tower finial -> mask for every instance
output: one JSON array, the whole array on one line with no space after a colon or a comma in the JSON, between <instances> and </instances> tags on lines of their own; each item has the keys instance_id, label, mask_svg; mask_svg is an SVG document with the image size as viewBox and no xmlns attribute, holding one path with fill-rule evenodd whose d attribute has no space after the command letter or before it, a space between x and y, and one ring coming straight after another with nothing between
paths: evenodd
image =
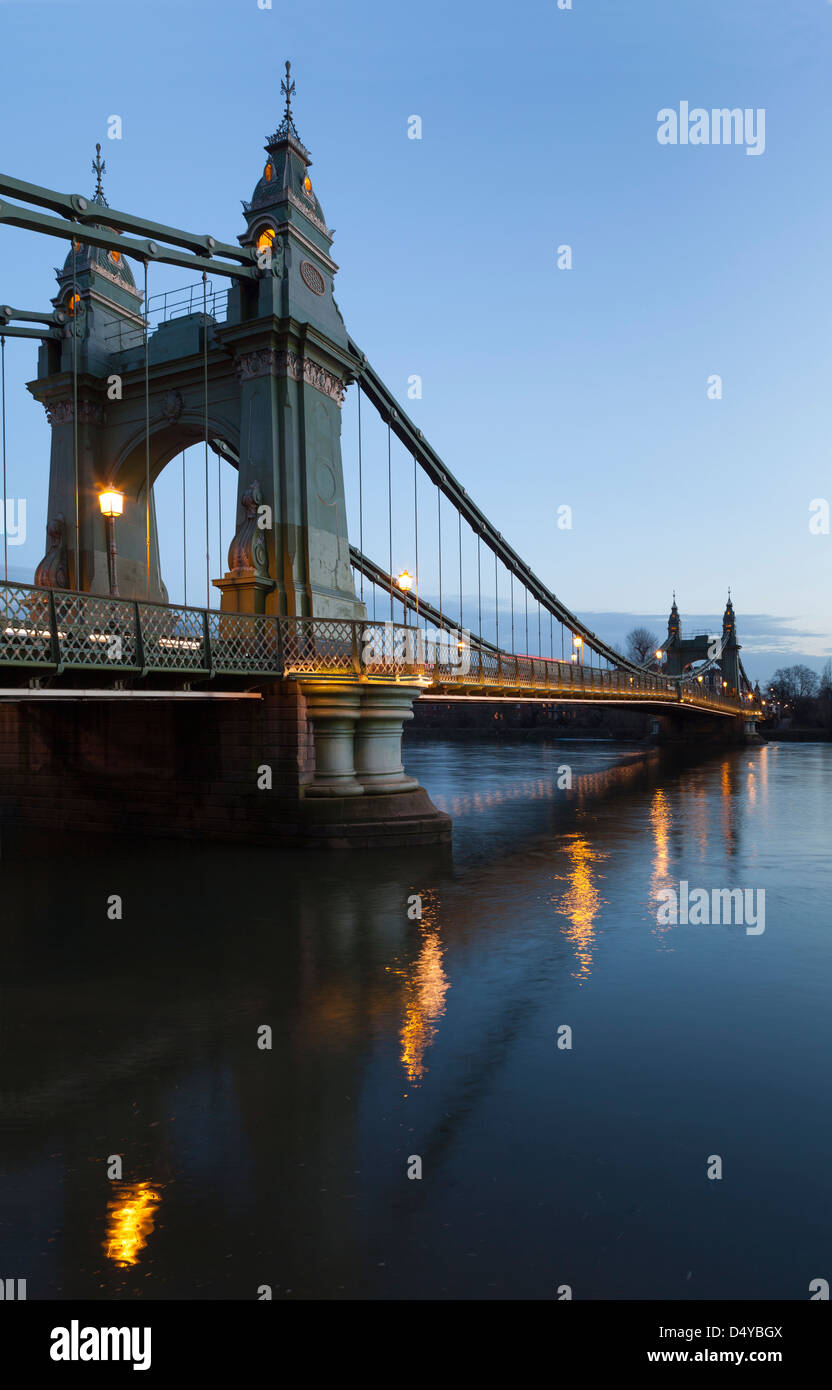
<instances>
[{"instance_id":1,"label":"tower finial","mask_svg":"<svg viewBox=\"0 0 832 1390\"><path fill-rule=\"evenodd\" d=\"M96 188L93 197L95 202L108 206L107 200L104 195L102 181L102 176L106 169L106 162L101 160L101 144L96 142L96 158L92 163L92 170L97 176Z\"/></svg>"},{"instance_id":2,"label":"tower finial","mask_svg":"<svg viewBox=\"0 0 832 1390\"><path fill-rule=\"evenodd\" d=\"M295 91L295 82L291 78L291 63L288 59L285 64L285 70L286 76L281 82L281 90L285 97L285 102L284 125L287 133L295 129L291 111L291 99Z\"/></svg>"}]
</instances>

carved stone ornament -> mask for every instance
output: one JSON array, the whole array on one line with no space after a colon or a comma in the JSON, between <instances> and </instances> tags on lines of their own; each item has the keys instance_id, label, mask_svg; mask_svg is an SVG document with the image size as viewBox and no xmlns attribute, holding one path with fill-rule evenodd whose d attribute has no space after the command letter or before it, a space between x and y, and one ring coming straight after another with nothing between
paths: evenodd
<instances>
[{"instance_id":1,"label":"carved stone ornament","mask_svg":"<svg viewBox=\"0 0 832 1390\"><path fill-rule=\"evenodd\" d=\"M62 399L46 403L46 409L47 419L50 425L59 425L71 422L73 417L73 403L71 399Z\"/></svg>"},{"instance_id":2,"label":"carved stone ornament","mask_svg":"<svg viewBox=\"0 0 832 1390\"><path fill-rule=\"evenodd\" d=\"M323 277L317 267L307 260L303 260L300 265L300 273L302 278L309 289L316 295L323 295L325 290L325 282Z\"/></svg>"},{"instance_id":3,"label":"carved stone ornament","mask_svg":"<svg viewBox=\"0 0 832 1390\"><path fill-rule=\"evenodd\" d=\"M73 398L62 398L45 404L48 422L52 425L60 425L73 422ZM105 411L103 405L94 401L83 399L78 401L78 424L103 424L105 420Z\"/></svg>"},{"instance_id":4,"label":"carved stone ornament","mask_svg":"<svg viewBox=\"0 0 832 1390\"><path fill-rule=\"evenodd\" d=\"M228 557L229 574L233 576L245 576L268 577L268 562L264 531L258 525L258 510L264 501L258 480L254 480L241 499L241 504L244 514L229 548Z\"/></svg>"},{"instance_id":5,"label":"carved stone ornament","mask_svg":"<svg viewBox=\"0 0 832 1390\"><path fill-rule=\"evenodd\" d=\"M277 375L276 366L276 352L272 349L266 349L245 354L237 358L235 366L238 377L242 382L273 374Z\"/></svg>"},{"instance_id":6,"label":"carved stone ornament","mask_svg":"<svg viewBox=\"0 0 832 1390\"><path fill-rule=\"evenodd\" d=\"M164 418L173 423L177 421L182 413L184 406L184 399L181 392L177 389L171 389L165 395L162 403L161 412Z\"/></svg>"},{"instance_id":7,"label":"carved stone ornament","mask_svg":"<svg viewBox=\"0 0 832 1390\"><path fill-rule=\"evenodd\" d=\"M240 380L244 381L270 375L289 378L297 382L303 381L342 406L345 395L345 386L342 380L312 360L287 351L279 352L275 349L264 349L237 358L236 369Z\"/></svg>"},{"instance_id":8,"label":"carved stone ornament","mask_svg":"<svg viewBox=\"0 0 832 1390\"><path fill-rule=\"evenodd\" d=\"M34 586L63 589L69 589L69 571L66 538L66 526L64 517L59 512L47 526L47 543L46 554L38 566L34 578Z\"/></svg>"},{"instance_id":9,"label":"carved stone ornament","mask_svg":"<svg viewBox=\"0 0 832 1390\"><path fill-rule=\"evenodd\" d=\"M345 396L345 387L343 381L312 360L303 358L303 380L308 384L337 402L341 406Z\"/></svg>"}]
</instances>

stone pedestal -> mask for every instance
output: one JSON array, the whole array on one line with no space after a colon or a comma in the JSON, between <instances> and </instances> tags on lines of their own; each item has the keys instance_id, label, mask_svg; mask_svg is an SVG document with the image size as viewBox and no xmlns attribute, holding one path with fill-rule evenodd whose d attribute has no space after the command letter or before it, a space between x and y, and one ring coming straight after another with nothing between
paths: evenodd
<instances>
[{"instance_id":1,"label":"stone pedestal","mask_svg":"<svg viewBox=\"0 0 832 1390\"><path fill-rule=\"evenodd\" d=\"M245 575L238 575L227 573L223 579L214 579L211 584L221 591L221 611L233 613L264 614L266 597L275 587L275 581L253 573Z\"/></svg>"},{"instance_id":2,"label":"stone pedestal","mask_svg":"<svg viewBox=\"0 0 832 1390\"><path fill-rule=\"evenodd\" d=\"M354 760L355 726L361 716L360 689L357 685L312 682L303 684L303 692L306 698L308 719L313 723L315 754L315 773L305 792L306 797L346 797L364 795L364 786L357 780Z\"/></svg>"},{"instance_id":3,"label":"stone pedestal","mask_svg":"<svg viewBox=\"0 0 832 1390\"><path fill-rule=\"evenodd\" d=\"M404 773L402 758L402 735L404 722L413 718L413 703L421 693L419 688L399 685L364 687L361 694L360 718L355 730L355 773L366 794L409 792L419 787L417 781Z\"/></svg>"}]
</instances>

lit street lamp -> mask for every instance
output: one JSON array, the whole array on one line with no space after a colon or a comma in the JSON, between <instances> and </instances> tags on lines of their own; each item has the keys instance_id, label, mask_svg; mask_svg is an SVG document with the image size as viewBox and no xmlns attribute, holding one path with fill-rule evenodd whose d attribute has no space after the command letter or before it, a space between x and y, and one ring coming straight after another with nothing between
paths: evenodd
<instances>
[{"instance_id":1,"label":"lit street lamp","mask_svg":"<svg viewBox=\"0 0 832 1390\"><path fill-rule=\"evenodd\" d=\"M414 577L405 569L396 577L396 585L406 596L411 589L415 587L415 592L416 610L415 623L417 627L419 619L418 612L418 588ZM408 625L408 605L405 597L404 607L405 611L405 625Z\"/></svg>"},{"instance_id":2,"label":"lit street lamp","mask_svg":"<svg viewBox=\"0 0 832 1390\"><path fill-rule=\"evenodd\" d=\"M100 494L99 499L100 509L105 521L107 536L109 591L111 597L119 597L117 581L116 562L115 518L123 514L124 498L123 494L113 489L108 489Z\"/></svg>"}]
</instances>

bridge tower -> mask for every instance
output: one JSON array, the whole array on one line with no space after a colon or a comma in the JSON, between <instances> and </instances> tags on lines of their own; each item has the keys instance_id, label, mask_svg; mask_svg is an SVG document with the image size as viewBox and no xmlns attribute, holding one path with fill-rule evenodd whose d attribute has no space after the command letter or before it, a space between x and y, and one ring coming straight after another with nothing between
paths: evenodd
<instances>
[{"instance_id":1,"label":"bridge tower","mask_svg":"<svg viewBox=\"0 0 832 1390\"><path fill-rule=\"evenodd\" d=\"M56 268L58 291L51 303L66 315L65 337L44 342L39 350L37 380L28 384L31 392L44 406L52 429L48 507L48 551L35 576L36 584L108 593L107 537L97 495L109 480L106 431L108 381L117 368L116 346L126 336L134 340L143 335L142 297L126 259L117 251L106 251L75 240L61 268ZM142 597L167 602L167 592L160 578L154 503L150 498L150 572L149 587L146 545L146 508L132 509L119 531L121 592ZM99 146L93 168L98 181L91 201L101 209L100 227L108 226ZM76 543L76 443L77 447L77 548Z\"/></svg>"},{"instance_id":2,"label":"bridge tower","mask_svg":"<svg viewBox=\"0 0 832 1390\"><path fill-rule=\"evenodd\" d=\"M739 693L740 685L739 657L740 645L737 639L735 614L729 590L728 598L723 617L722 636L722 651L719 665L728 696L735 696Z\"/></svg>"},{"instance_id":3,"label":"bridge tower","mask_svg":"<svg viewBox=\"0 0 832 1390\"><path fill-rule=\"evenodd\" d=\"M364 606L356 599L350 564L340 440L341 411L346 385L354 380L354 363L343 318L332 294L337 266L330 255L333 238L308 172L312 161L296 130L291 103L295 88L288 61L282 87L286 102L282 122L265 143L266 161L250 202L243 202L246 230L238 239L242 245L256 248L263 275L251 294L249 285L239 284L230 293L228 323L216 331L219 342L233 356L240 385L238 522L243 521L242 500L257 484L275 516L269 558L275 593L265 601L265 611L353 619L365 616ZM231 573L217 583L223 592L223 609L251 611L246 578Z\"/></svg>"},{"instance_id":4,"label":"bridge tower","mask_svg":"<svg viewBox=\"0 0 832 1390\"><path fill-rule=\"evenodd\" d=\"M37 584L109 593L107 536L97 494L111 486L125 493L124 512L118 522L118 584L121 597L168 602L159 560L152 486L160 471L185 448L201 442L238 466L236 531L224 576L215 578L223 610L353 619L366 615L352 581L341 453L341 406L347 386L355 380L356 361L332 290L337 267L330 254L333 239L309 174L311 159L298 134L290 105L294 88L287 63L283 120L266 144L266 161L250 202L243 203L246 228L237 240L257 252L258 275L237 279L228 293L226 320L206 310L169 318L145 338L147 307L123 255L75 242L59 275L56 303L67 315L66 336L41 347L37 379L28 387L46 408L53 428L46 555L35 576ZM108 227L99 151L95 200L101 209L100 226ZM198 285L195 305L201 307L202 287Z\"/></svg>"},{"instance_id":5,"label":"bridge tower","mask_svg":"<svg viewBox=\"0 0 832 1390\"><path fill-rule=\"evenodd\" d=\"M667 637L665 644L665 673L671 676L678 676L682 673L681 621L674 591L672 606L668 620Z\"/></svg>"}]
</instances>

